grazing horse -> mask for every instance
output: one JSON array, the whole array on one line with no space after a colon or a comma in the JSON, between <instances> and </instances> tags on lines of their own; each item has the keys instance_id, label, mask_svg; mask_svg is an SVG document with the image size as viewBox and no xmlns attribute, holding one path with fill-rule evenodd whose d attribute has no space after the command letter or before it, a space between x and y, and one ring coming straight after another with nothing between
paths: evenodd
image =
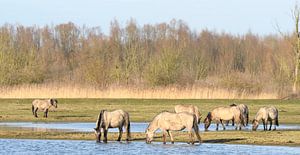
<instances>
[{"instance_id":1,"label":"grazing horse","mask_svg":"<svg viewBox=\"0 0 300 155\"><path fill-rule=\"evenodd\" d=\"M219 123L221 123L223 127L223 130L225 130L225 125L224 127L223 121L235 120L234 121L236 124L236 129L235 127L236 131L239 126L239 130L241 130L241 126L244 125L244 121L243 116L239 108L235 106L232 107L221 107L217 108L210 112L209 112L207 116L204 120L205 127L205 131L207 131L211 123L211 121L216 121L217 125L216 130L218 130Z\"/></svg>"},{"instance_id":2,"label":"grazing horse","mask_svg":"<svg viewBox=\"0 0 300 155\"><path fill-rule=\"evenodd\" d=\"M201 113L199 111L197 106L191 105L186 105L188 106L182 105L176 105L175 108L175 112L178 113L183 112L187 112L193 114L195 114L198 125L199 124L202 117L201 118Z\"/></svg>"},{"instance_id":3,"label":"grazing horse","mask_svg":"<svg viewBox=\"0 0 300 155\"><path fill-rule=\"evenodd\" d=\"M127 133L127 136L126 141L129 141L131 136L130 135L130 123L129 114L126 112L122 110L117 110L110 112L109 112L105 110L101 110L96 123L96 128L94 128L97 142L100 142L101 140L101 131L103 131L104 135L103 143L107 143L107 137L108 129L111 128L118 128L119 130L119 136L117 140L118 141L120 141L122 137L123 131L123 127L124 127Z\"/></svg>"},{"instance_id":4,"label":"grazing horse","mask_svg":"<svg viewBox=\"0 0 300 155\"><path fill-rule=\"evenodd\" d=\"M270 126L269 129L270 131L272 126L272 122L274 119L275 125L273 130L277 130L276 129L276 126L279 126L278 119L278 109L273 106L269 106L271 107L264 107L260 108L255 117L252 123L253 123L252 128L253 131L256 131L257 127L258 129L259 121L262 120L264 128L264 130L268 130L267 129L268 120L270 122Z\"/></svg>"},{"instance_id":5,"label":"grazing horse","mask_svg":"<svg viewBox=\"0 0 300 155\"><path fill-rule=\"evenodd\" d=\"M194 144L194 140L193 138L194 136L192 132L193 129L199 141L200 144L201 142L201 138L199 134L199 132L197 120L195 115L186 112L178 113L163 112L154 117L153 121L151 122L150 123L146 130L146 143L150 143L152 142L155 131L159 129L163 132L163 143L166 144L166 133L170 136L172 144L174 144L174 140L171 131L180 131L186 129L187 129L188 133L189 133L190 141L189 143Z\"/></svg>"},{"instance_id":6,"label":"grazing horse","mask_svg":"<svg viewBox=\"0 0 300 155\"><path fill-rule=\"evenodd\" d=\"M237 106L241 111L243 115L245 125L248 126L249 116L249 110L247 105L243 104L241 104L237 105L233 103L234 104L229 105L232 107L233 106ZM229 122L230 121L226 121L226 126L228 126ZM232 120L232 126L234 126L234 120Z\"/></svg>"},{"instance_id":7,"label":"grazing horse","mask_svg":"<svg viewBox=\"0 0 300 155\"><path fill-rule=\"evenodd\" d=\"M38 108L39 109L44 111L44 117L48 118L47 117L48 115L48 111L51 106L55 107L56 109L57 107L57 103L59 102L55 99L47 99L43 100L39 99L37 99L33 101L32 104L32 112L35 117L39 117L37 115Z\"/></svg>"}]
</instances>

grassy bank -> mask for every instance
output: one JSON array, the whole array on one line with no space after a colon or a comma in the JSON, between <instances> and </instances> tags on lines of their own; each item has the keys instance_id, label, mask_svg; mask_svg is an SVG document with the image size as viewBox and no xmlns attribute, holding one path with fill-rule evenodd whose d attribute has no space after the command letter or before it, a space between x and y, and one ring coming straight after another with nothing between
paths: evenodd
<instances>
[{"instance_id":1,"label":"grassy bank","mask_svg":"<svg viewBox=\"0 0 300 155\"><path fill-rule=\"evenodd\" d=\"M299 111L300 107L300 102L297 100L206 100L186 99L182 100L176 99L177 100L157 99L58 99L58 109L52 109L49 113L49 119L42 118L43 114L41 111L38 112L39 118L34 118L31 111L31 105L32 99L0 99L0 121L42 121L73 122L95 122L99 113L100 109L114 110L115 109L123 109L129 112L131 121L139 122L150 121L155 115L164 110L173 111L175 104L190 104L197 105L204 117L211 109L221 106L226 106L234 102L248 104L250 111L250 120L252 120L259 108L263 106L272 105L276 106L279 110L279 123L300 123L300 115Z\"/></svg>"},{"instance_id":2,"label":"grassy bank","mask_svg":"<svg viewBox=\"0 0 300 155\"><path fill-rule=\"evenodd\" d=\"M204 143L216 143L239 144L243 144L266 145L275 145L296 146L300 146L300 131L271 131L266 132L260 131L256 132L242 131L220 131L218 132L201 132L200 134ZM7 138L30 139L55 139L78 140L95 140L95 137L93 133L89 133L81 132L82 133L74 132L47 131L16 130L0 129L0 138ZM188 134L183 132L173 132L174 137L176 142L188 142ZM132 133L132 141L145 141L145 133ZM108 133L108 140L116 140L118 135L117 133ZM162 142L161 134L156 134L154 141ZM169 136L166 141L170 143ZM125 139L126 135L123 135L123 140Z\"/></svg>"}]
</instances>

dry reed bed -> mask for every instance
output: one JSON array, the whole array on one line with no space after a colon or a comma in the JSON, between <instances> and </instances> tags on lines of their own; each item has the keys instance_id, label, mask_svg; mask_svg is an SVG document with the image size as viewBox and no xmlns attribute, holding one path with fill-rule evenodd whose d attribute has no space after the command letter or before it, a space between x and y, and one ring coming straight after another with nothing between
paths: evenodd
<instances>
[{"instance_id":1,"label":"dry reed bed","mask_svg":"<svg viewBox=\"0 0 300 155\"><path fill-rule=\"evenodd\" d=\"M220 88L198 87L180 88L175 87L153 88L147 88L125 87L112 87L104 89L100 89L95 87L74 85L48 84L41 84L37 85L27 85L4 87L0 87L0 98L46 98L50 97L61 98L134 98L141 99L139 98L150 99L276 99L277 95L274 93L270 93L264 92L257 94L250 94L245 92L241 92L233 90L229 90Z\"/></svg>"}]
</instances>

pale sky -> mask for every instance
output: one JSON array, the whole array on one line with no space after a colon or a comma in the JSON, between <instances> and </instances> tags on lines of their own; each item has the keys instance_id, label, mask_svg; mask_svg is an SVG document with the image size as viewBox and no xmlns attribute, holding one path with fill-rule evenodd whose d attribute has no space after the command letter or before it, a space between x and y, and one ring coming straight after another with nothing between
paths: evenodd
<instances>
[{"instance_id":1,"label":"pale sky","mask_svg":"<svg viewBox=\"0 0 300 155\"><path fill-rule=\"evenodd\" d=\"M155 24L163 22L168 22L174 19L180 19L186 22L192 30L201 31L202 29L215 30L219 32L223 31L235 34L242 34L246 33L250 30L254 33L262 35L278 33L276 26L277 24L283 32L291 32L293 28L292 10L297 1L295 0L0 0L0 26L6 23L13 24L20 24L28 26L36 25L40 26L65 23L70 21L80 26L84 25L91 26L99 26L105 34L108 32L111 20L116 19L124 26L130 18L135 19L139 25L148 24Z\"/></svg>"}]
</instances>

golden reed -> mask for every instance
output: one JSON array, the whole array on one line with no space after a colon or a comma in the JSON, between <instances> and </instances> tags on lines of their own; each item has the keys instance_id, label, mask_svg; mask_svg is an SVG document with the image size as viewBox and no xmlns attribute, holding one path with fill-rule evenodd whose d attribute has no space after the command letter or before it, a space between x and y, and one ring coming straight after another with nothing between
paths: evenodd
<instances>
[{"instance_id":1,"label":"golden reed","mask_svg":"<svg viewBox=\"0 0 300 155\"><path fill-rule=\"evenodd\" d=\"M257 94L251 94L244 92L239 92L237 91L218 88L198 87L192 86L194 87L179 88L175 87L153 88L147 88L125 87L112 87L104 89L99 89L95 87L74 85L60 84L35 84L31 85L24 85L4 87L0 87L0 98L51 98L49 97L58 98L117 98L158 99L274 99L278 98L276 93L268 93L264 92Z\"/></svg>"}]
</instances>

